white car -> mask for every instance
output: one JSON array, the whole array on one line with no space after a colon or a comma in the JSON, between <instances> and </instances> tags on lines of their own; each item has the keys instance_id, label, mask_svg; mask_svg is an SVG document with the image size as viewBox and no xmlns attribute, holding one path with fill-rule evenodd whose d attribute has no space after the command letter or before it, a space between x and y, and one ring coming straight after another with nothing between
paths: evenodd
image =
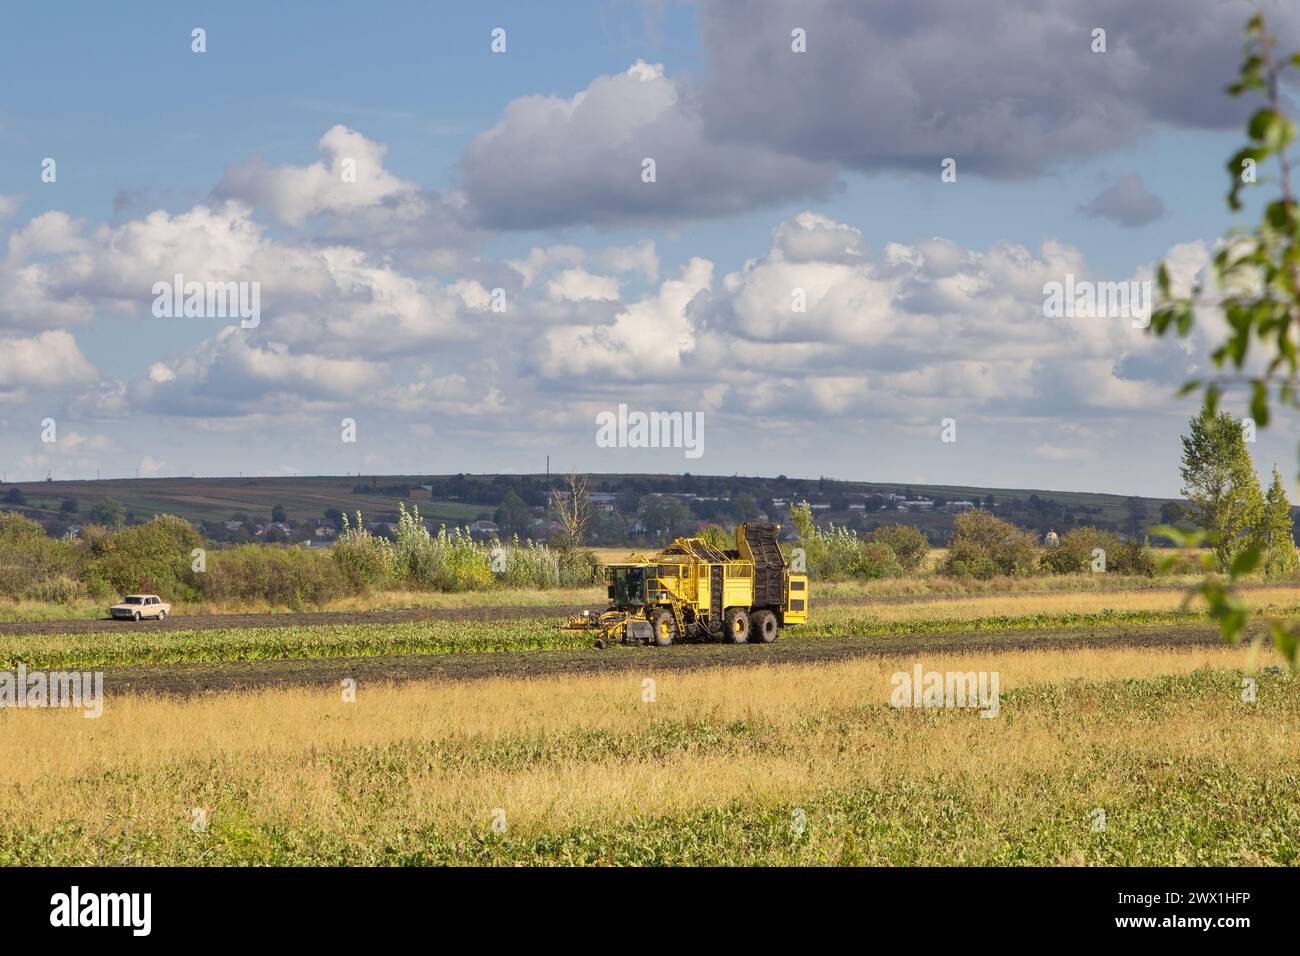
<instances>
[{"instance_id":1,"label":"white car","mask_svg":"<svg viewBox=\"0 0 1300 956\"><path fill-rule=\"evenodd\" d=\"M158 620L165 620L171 609L171 604L163 602L157 595L128 595L123 598L122 602L113 606L109 610L112 619L131 619L135 621L139 621L145 618L154 618Z\"/></svg>"}]
</instances>

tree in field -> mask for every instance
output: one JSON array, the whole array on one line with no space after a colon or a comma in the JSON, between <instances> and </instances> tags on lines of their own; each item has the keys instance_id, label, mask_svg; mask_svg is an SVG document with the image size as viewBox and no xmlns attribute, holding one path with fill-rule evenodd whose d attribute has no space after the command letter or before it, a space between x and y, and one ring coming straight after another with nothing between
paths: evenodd
<instances>
[{"instance_id":1,"label":"tree in field","mask_svg":"<svg viewBox=\"0 0 1300 956\"><path fill-rule=\"evenodd\" d=\"M740 521L751 521L758 517L760 510L756 497L747 493L741 493L735 497L733 502Z\"/></svg>"},{"instance_id":2,"label":"tree in field","mask_svg":"<svg viewBox=\"0 0 1300 956\"><path fill-rule=\"evenodd\" d=\"M1290 504L1279 469L1274 465L1271 484L1266 495L1261 519L1255 534L1258 545L1263 550L1263 568L1267 576L1276 577L1288 574L1300 567L1294 542L1294 530Z\"/></svg>"},{"instance_id":3,"label":"tree in field","mask_svg":"<svg viewBox=\"0 0 1300 956\"><path fill-rule=\"evenodd\" d=\"M798 504L791 504L790 509L791 520L801 541L807 542L812 537L815 527L810 504L806 501Z\"/></svg>"},{"instance_id":4,"label":"tree in field","mask_svg":"<svg viewBox=\"0 0 1300 956\"><path fill-rule=\"evenodd\" d=\"M552 491L552 504L562 528L560 535L563 547L577 547L582 543L592 514L586 479L570 471L565 480L565 487Z\"/></svg>"},{"instance_id":5,"label":"tree in field","mask_svg":"<svg viewBox=\"0 0 1300 956\"><path fill-rule=\"evenodd\" d=\"M1160 517L1161 523L1165 524L1172 525L1184 520L1185 516L1185 508L1180 502L1169 502L1161 507Z\"/></svg>"},{"instance_id":6,"label":"tree in field","mask_svg":"<svg viewBox=\"0 0 1300 956\"><path fill-rule=\"evenodd\" d=\"M1145 504L1140 497L1128 497L1125 503L1127 518L1127 530L1132 540L1139 541L1143 538L1147 526L1148 516Z\"/></svg>"},{"instance_id":7,"label":"tree in field","mask_svg":"<svg viewBox=\"0 0 1300 956\"><path fill-rule=\"evenodd\" d=\"M723 527L715 523L711 523L701 529L699 536L709 545L720 551L724 551L735 546L734 537L729 535Z\"/></svg>"},{"instance_id":8,"label":"tree in field","mask_svg":"<svg viewBox=\"0 0 1300 956\"><path fill-rule=\"evenodd\" d=\"M693 534L697 525L698 520L688 505L676 498L666 497L646 496L643 500L639 514L639 520L650 538L660 540Z\"/></svg>"},{"instance_id":9,"label":"tree in field","mask_svg":"<svg viewBox=\"0 0 1300 956\"><path fill-rule=\"evenodd\" d=\"M1189 335L1197 320L1197 312L1208 309L1222 313L1227 337L1210 355L1215 371L1209 379L1186 382L1182 392L1204 390L1206 413L1213 416L1226 389L1248 390L1251 416L1260 429L1268 426L1273 398L1283 407L1300 408L1300 349L1296 340L1300 331L1300 207L1292 190L1290 149L1296 138L1296 124L1286 112L1281 86L1287 70L1300 68L1300 52L1280 56L1277 36L1269 31L1262 14L1257 13L1246 23L1244 56L1237 80L1226 89L1231 96L1262 95L1264 101L1249 118L1246 130L1248 141L1225 165L1231 182L1226 201L1233 212L1242 209L1241 191L1269 184L1279 193L1264 205L1262 218L1253 228L1232 230L1212 260L1212 289L1199 282L1188 291L1174 290L1166 263L1157 269L1159 296L1150 327L1155 334ZM1235 642L1244 637L1251 615L1250 607L1231 587L1258 566L1263 554L1254 542L1233 561L1227 581L1208 575L1197 588L1226 639ZM1295 668L1300 662L1300 628L1286 619L1271 619L1267 625L1274 644ZM1194 543L1193 538L1167 525L1159 532L1179 544ZM1265 175L1265 164L1276 164L1277 177Z\"/></svg>"},{"instance_id":10,"label":"tree in field","mask_svg":"<svg viewBox=\"0 0 1300 956\"><path fill-rule=\"evenodd\" d=\"M532 513L525 501L513 490L508 490L493 515L493 520L498 526L503 538L516 534L526 538L531 529Z\"/></svg>"},{"instance_id":11,"label":"tree in field","mask_svg":"<svg viewBox=\"0 0 1300 956\"><path fill-rule=\"evenodd\" d=\"M1263 510L1263 500L1255 470L1244 440L1241 422L1225 411L1214 415L1204 411L1191 420L1189 434L1182 438L1183 454L1180 472L1184 485L1182 493L1190 503L1188 517L1210 534L1218 571L1228 571L1237 555L1250 543L1250 536L1259 524Z\"/></svg>"},{"instance_id":12,"label":"tree in field","mask_svg":"<svg viewBox=\"0 0 1300 956\"><path fill-rule=\"evenodd\" d=\"M115 499L108 497L95 505L88 514L88 518L91 523L98 524L111 529L117 529L123 526L125 519L125 507Z\"/></svg>"}]
</instances>

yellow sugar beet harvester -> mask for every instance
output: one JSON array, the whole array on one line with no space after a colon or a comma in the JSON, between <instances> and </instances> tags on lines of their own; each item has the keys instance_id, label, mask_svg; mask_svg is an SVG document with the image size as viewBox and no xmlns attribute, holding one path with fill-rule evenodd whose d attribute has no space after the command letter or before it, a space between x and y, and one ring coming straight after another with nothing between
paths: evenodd
<instances>
[{"instance_id":1,"label":"yellow sugar beet harvester","mask_svg":"<svg viewBox=\"0 0 1300 956\"><path fill-rule=\"evenodd\" d=\"M679 538L652 559L606 565L609 605L602 613L585 612L570 618L563 627L570 632L591 634L600 648L615 643L669 645L677 641L721 639L733 643L775 641L781 627L806 622L808 611L808 580L805 574L792 573L778 545L779 525L742 523L736 530L736 549L721 551L699 537Z\"/></svg>"}]
</instances>

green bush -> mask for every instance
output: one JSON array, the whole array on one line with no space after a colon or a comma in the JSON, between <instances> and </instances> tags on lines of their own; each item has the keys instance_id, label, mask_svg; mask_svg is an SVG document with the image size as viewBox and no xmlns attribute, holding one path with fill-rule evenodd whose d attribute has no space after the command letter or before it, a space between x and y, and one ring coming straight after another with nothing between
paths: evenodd
<instances>
[{"instance_id":1,"label":"green bush","mask_svg":"<svg viewBox=\"0 0 1300 956\"><path fill-rule=\"evenodd\" d=\"M206 600L215 602L263 600L271 604L299 608L326 603L341 596L358 593L363 588L359 582L349 577L343 565L318 551L257 545L243 545L207 553L206 572L197 575L200 595Z\"/></svg>"},{"instance_id":2,"label":"green bush","mask_svg":"<svg viewBox=\"0 0 1300 956\"><path fill-rule=\"evenodd\" d=\"M38 523L14 512L0 512L0 597L16 600L55 601L69 601L85 596L85 590L77 579L77 552L74 543L49 538Z\"/></svg>"},{"instance_id":3,"label":"green bush","mask_svg":"<svg viewBox=\"0 0 1300 956\"><path fill-rule=\"evenodd\" d=\"M1045 549L1042 560L1043 567L1057 574L1092 572L1095 550L1100 549L1104 554L1106 572L1149 576L1155 573L1155 561L1149 550L1138 542L1121 540L1114 532L1088 527L1079 527L1071 530L1061 537L1058 546Z\"/></svg>"},{"instance_id":4,"label":"green bush","mask_svg":"<svg viewBox=\"0 0 1300 956\"><path fill-rule=\"evenodd\" d=\"M804 551L805 567L809 575L819 580L868 579L898 576L903 573L903 569L893 549L882 541L863 541L852 529L831 525L825 529L809 526L799 545Z\"/></svg>"},{"instance_id":5,"label":"green bush","mask_svg":"<svg viewBox=\"0 0 1300 956\"><path fill-rule=\"evenodd\" d=\"M361 514L358 510L355 526L351 525L346 514L342 515L343 527L332 550L332 555L352 588L361 589L383 589L391 586L397 576L395 559L392 545L386 540L373 535L363 526Z\"/></svg>"},{"instance_id":6,"label":"green bush","mask_svg":"<svg viewBox=\"0 0 1300 956\"><path fill-rule=\"evenodd\" d=\"M412 589L456 592L488 589L499 586L550 588L591 585L599 565L593 553L574 549L556 550L530 540L522 545L516 535L509 544L476 542L467 529L441 527L435 536L426 528L417 506L408 511L401 503L395 540L391 543L364 530L359 512L354 527L348 521L334 548L336 560L351 580L368 587L404 587Z\"/></svg>"},{"instance_id":7,"label":"green bush","mask_svg":"<svg viewBox=\"0 0 1300 956\"><path fill-rule=\"evenodd\" d=\"M504 571L499 574L499 581L509 587L570 588L590 586L597 578L601 565L593 552L574 549L556 549L530 540L522 545L516 535L508 546L493 542L494 566L500 561L504 561Z\"/></svg>"},{"instance_id":8,"label":"green bush","mask_svg":"<svg viewBox=\"0 0 1300 956\"><path fill-rule=\"evenodd\" d=\"M877 541L869 541L862 544L851 561L849 570L852 577L867 580L881 578L902 576L903 569L893 549L887 544Z\"/></svg>"},{"instance_id":9,"label":"green bush","mask_svg":"<svg viewBox=\"0 0 1300 956\"><path fill-rule=\"evenodd\" d=\"M736 547L734 534L729 534L721 525L714 523L709 523L700 530L699 535L709 545L720 551L725 551Z\"/></svg>"},{"instance_id":10,"label":"green bush","mask_svg":"<svg viewBox=\"0 0 1300 956\"><path fill-rule=\"evenodd\" d=\"M436 590L456 592L487 589L495 584L489 549L474 541L468 531L457 528L449 535L444 525L433 539L441 562L441 569L429 584Z\"/></svg>"},{"instance_id":11,"label":"green bush","mask_svg":"<svg viewBox=\"0 0 1300 956\"><path fill-rule=\"evenodd\" d=\"M117 594L146 592L164 595L170 600L192 600L198 596L197 575L192 569L193 550L204 546L204 539L186 520L175 516L161 515L148 522L112 532L92 526L83 531L85 555L83 578L94 592L101 593L105 590Z\"/></svg>"},{"instance_id":12,"label":"green bush","mask_svg":"<svg viewBox=\"0 0 1300 956\"><path fill-rule=\"evenodd\" d=\"M1040 568L1039 549L1034 536L984 510L971 510L955 517L953 534L949 544L949 552L943 571L952 576L969 576L985 579L1000 575L1017 576L1032 574Z\"/></svg>"},{"instance_id":13,"label":"green bush","mask_svg":"<svg viewBox=\"0 0 1300 956\"><path fill-rule=\"evenodd\" d=\"M920 570L929 551L929 542L925 535L918 529L910 525L895 524L880 527L870 533L866 539L868 543L878 543L886 545L892 550L902 570L910 573Z\"/></svg>"},{"instance_id":14,"label":"green bush","mask_svg":"<svg viewBox=\"0 0 1300 956\"><path fill-rule=\"evenodd\" d=\"M587 587L602 580L603 566L596 554L590 551L574 549L559 552L558 561L559 573L558 586L564 588Z\"/></svg>"}]
</instances>

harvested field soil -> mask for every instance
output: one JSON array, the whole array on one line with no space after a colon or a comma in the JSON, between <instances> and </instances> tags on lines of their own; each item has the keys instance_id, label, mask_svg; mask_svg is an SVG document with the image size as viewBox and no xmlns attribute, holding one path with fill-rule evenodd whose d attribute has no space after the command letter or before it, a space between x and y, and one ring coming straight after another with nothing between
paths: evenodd
<instances>
[{"instance_id":1,"label":"harvested field soil","mask_svg":"<svg viewBox=\"0 0 1300 956\"><path fill-rule=\"evenodd\" d=\"M1081 627L1007 631L951 632L904 638L894 635L870 635L859 637L784 637L770 645L683 644L665 648L626 648L409 655L135 665L104 668L106 694L156 694L187 697L211 693L283 687L337 687L344 678L356 679L358 685L433 680L464 681L497 677L530 678L613 672L647 673L725 667L833 662L866 656L901 656L910 660L939 651L988 651L1098 647L1186 647L1221 643L1217 625L1197 622L1166 625Z\"/></svg>"}]
</instances>

